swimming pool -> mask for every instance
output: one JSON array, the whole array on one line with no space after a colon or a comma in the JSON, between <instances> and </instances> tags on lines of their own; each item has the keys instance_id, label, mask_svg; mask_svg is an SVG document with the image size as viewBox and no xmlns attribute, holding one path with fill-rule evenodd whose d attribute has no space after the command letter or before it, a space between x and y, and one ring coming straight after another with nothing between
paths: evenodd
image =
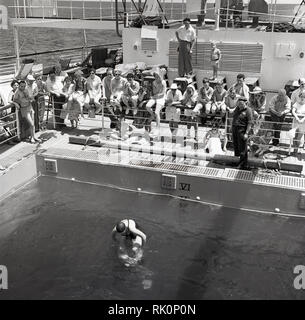
<instances>
[{"instance_id":1,"label":"swimming pool","mask_svg":"<svg viewBox=\"0 0 305 320\"><path fill-rule=\"evenodd\" d=\"M293 289L293 269L295 265L305 264L304 252L305 236L305 220L264 215L196 203L167 196L151 195L135 192L129 192L52 177L41 176L11 196L0 203L0 264L7 266L9 273L9 290L0 292L0 299L165 299L304 299L304 292ZM117 221L126 217L135 219L147 234L148 238L142 263L135 267L127 267L117 258L117 251L111 237L111 230Z\"/></svg>"}]
</instances>

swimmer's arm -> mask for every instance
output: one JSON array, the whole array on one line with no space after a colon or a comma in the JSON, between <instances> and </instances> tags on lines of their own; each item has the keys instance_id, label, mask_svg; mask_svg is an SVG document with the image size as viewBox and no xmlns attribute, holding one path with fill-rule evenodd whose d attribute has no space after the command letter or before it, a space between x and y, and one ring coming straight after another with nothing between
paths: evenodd
<instances>
[{"instance_id":1,"label":"swimmer's arm","mask_svg":"<svg viewBox=\"0 0 305 320\"><path fill-rule=\"evenodd\" d=\"M132 227L130 224L129 229L130 231L136 235L140 236L143 240L145 245L146 241L146 236L143 232L136 228L132 225Z\"/></svg>"},{"instance_id":2,"label":"swimmer's arm","mask_svg":"<svg viewBox=\"0 0 305 320\"><path fill-rule=\"evenodd\" d=\"M116 237L117 233L116 228L115 226L114 229L112 231L112 237L114 241L117 241Z\"/></svg>"}]
</instances>

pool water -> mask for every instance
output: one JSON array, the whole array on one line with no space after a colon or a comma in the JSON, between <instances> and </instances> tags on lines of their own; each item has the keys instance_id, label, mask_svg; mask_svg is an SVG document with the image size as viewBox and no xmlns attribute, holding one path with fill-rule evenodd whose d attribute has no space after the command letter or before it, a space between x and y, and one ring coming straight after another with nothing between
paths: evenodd
<instances>
[{"instance_id":1,"label":"pool water","mask_svg":"<svg viewBox=\"0 0 305 320\"><path fill-rule=\"evenodd\" d=\"M302 290L295 290L293 286L294 275L293 268L297 265L305 265L305 220L270 216L211 206L163 196L135 193L48 177L40 177L10 197L0 203L0 265L7 266L9 274L9 290L0 292L0 299L304 299L305 295ZM111 232L116 222L125 218L134 218L147 234L147 243L145 247L143 259L139 265L127 268L118 257L117 246L112 240Z\"/></svg>"}]
</instances>

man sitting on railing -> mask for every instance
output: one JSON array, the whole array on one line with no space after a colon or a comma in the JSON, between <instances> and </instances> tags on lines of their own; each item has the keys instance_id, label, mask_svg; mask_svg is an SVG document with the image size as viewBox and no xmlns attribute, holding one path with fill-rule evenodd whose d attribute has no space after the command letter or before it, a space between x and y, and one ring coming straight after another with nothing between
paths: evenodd
<instances>
[{"instance_id":1,"label":"man sitting on railing","mask_svg":"<svg viewBox=\"0 0 305 320\"><path fill-rule=\"evenodd\" d=\"M291 111L291 102L289 98L286 93L286 89L281 89L276 96L273 96L270 101L269 104L270 121L274 123L272 124L273 132L273 139L272 143L275 147L279 144L280 132L281 132L282 124L285 120L286 115Z\"/></svg>"},{"instance_id":2,"label":"man sitting on railing","mask_svg":"<svg viewBox=\"0 0 305 320\"><path fill-rule=\"evenodd\" d=\"M197 142L198 140L198 123L197 119L198 115L198 111L194 111L195 106L197 102L198 97L198 93L193 85L188 85L188 86L185 92L181 101L182 105L185 109L184 110L184 114L187 125L187 133L186 138L190 140L191 136L190 131L192 126L194 126L195 135L194 138Z\"/></svg>"},{"instance_id":3,"label":"man sitting on railing","mask_svg":"<svg viewBox=\"0 0 305 320\"><path fill-rule=\"evenodd\" d=\"M26 88L26 82L22 80L21 80L19 84L19 87L14 96L14 102L16 102L21 112L21 117L23 117L30 127L30 142L33 143L37 142L41 142L41 140L36 138L35 136L34 117L34 112L32 107L32 103L33 99L31 98L29 93L27 89Z\"/></svg>"},{"instance_id":4,"label":"man sitting on railing","mask_svg":"<svg viewBox=\"0 0 305 320\"><path fill-rule=\"evenodd\" d=\"M102 82L99 76L96 75L96 73L95 69L91 69L90 71L90 75L86 82L87 90L87 95L85 99L85 103L84 104L86 109L88 109L88 110L93 106L96 108L95 113L98 114L102 109L102 105L100 102L100 100L102 96L102 92L101 88Z\"/></svg>"},{"instance_id":5,"label":"man sitting on railing","mask_svg":"<svg viewBox=\"0 0 305 320\"><path fill-rule=\"evenodd\" d=\"M216 84L216 86L212 96L212 100L211 113L213 114L217 114L215 113L220 112L222 117L224 117L226 113L226 108L225 99L227 92L223 87L223 83L220 81L219 80Z\"/></svg>"},{"instance_id":6,"label":"man sitting on railing","mask_svg":"<svg viewBox=\"0 0 305 320\"><path fill-rule=\"evenodd\" d=\"M176 83L173 83L168 91L166 95L165 103L166 109L165 114L166 112L166 120L168 120L171 133L172 133L172 140L175 144L176 140L176 137L180 120L181 109L177 108L177 104L180 104L183 98L182 94L178 87Z\"/></svg>"},{"instance_id":7,"label":"man sitting on railing","mask_svg":"<svg viewBox=\"0 0 305 320\"><path fill-rule=\"evenodd\" d=\"M211 111L211 100L214 92L213 88L209 86L209 79L204 77L203 82L202 80L203 85L199 90L197 102L197 104L194 110L195 111L199 113L203 116L202 120L204 123L206 119L206 115L210 113Z\"/></svg>"},{"instance_id":8,"label":"man sitting on railing","mask_svg":"<svg viewBox=\"0 0 305 320\"><path fill-rule=\"evenodd\" d=\"M232 88L234 88L238 97L243 97L247 99L245 100L249 100L249 87L246 85L245 80L245 75L243 74L238 74L237 76L237 80L235 84L233 84Z\"/></svg>"},{"instance_id":9,"label":"man sitting on railing","mask_svg":"<svg viewBox=\"0 0 305 320\"><path fill-rule=\"evenodd\" d=\"M133 115L135 116L137 112L138 95L140 87L139 83L138 82L134 80L134 76L132 72L127 75L127 81L124 86L123 90L122 99L123 104L126 106L125 114L127 115L129 114L130 106L132 107Z\"/></svg>"},{"instance_id":10,"label":"man sitting on railing","mask_svg":"<svg viewBox=\"0 0 305 320\"><path fill-rule=\"evenodd\" d=\"M66 97L63 93L63 84L62 77L60 76L56 76L55 69L54 67L50 72L48 78L46 82L47 89L54 101L54 109L56 128L60 130L64 127L64 119L60 119L62 118L60 116L63 105L66 101Z\"/></svg>"},{"instance_id":11,"label":"man sitting on railing","mask_svg":"<svg viewBox=\"0 0 305 320\"><path fill-rule=\"evenodd\" d=\"M121 71L117 69L117 70L114 71L114 77L111 81L111 92L110 103L115 113L117 109L119 109L121 113L122 111L121 100L125 84L126 84L127 80L121 76Z\"/></svg>"}]
</instances>

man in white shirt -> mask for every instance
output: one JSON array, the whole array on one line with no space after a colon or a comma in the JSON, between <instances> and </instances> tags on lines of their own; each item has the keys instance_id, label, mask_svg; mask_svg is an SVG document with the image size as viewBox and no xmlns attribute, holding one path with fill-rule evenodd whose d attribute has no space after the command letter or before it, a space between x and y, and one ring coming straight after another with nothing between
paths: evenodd
<instances>
[{"instance_id":1,"label":"man in white shirt","mask_svg":"<svg viewBox=\"0 0 305 320\"><path fill-rule=\"evenodd\" d=\"M179 28L176 32L176 36L179 43L178 52L179 50L178 61L178 72L180 77L184 77L186 75L191 75L193 70L192 61L192 50L195 43L196 37L196 33L195 29L191 26L189 17L183 20L184 25Z\"/></svg>"},{"instance_id":2,"label":"man in white shirt","mask_svg":"<svg viewBox=\"0 0 305 320\"><path fill-rule=\"evenodd\" d=\"M296 102L300 102L300 94L303 92L305 92L305 78L300 78L298 81L299 84L299 88L293 91L291 97L291 103L293 106Z\"/></svg>"}]
</instances>

